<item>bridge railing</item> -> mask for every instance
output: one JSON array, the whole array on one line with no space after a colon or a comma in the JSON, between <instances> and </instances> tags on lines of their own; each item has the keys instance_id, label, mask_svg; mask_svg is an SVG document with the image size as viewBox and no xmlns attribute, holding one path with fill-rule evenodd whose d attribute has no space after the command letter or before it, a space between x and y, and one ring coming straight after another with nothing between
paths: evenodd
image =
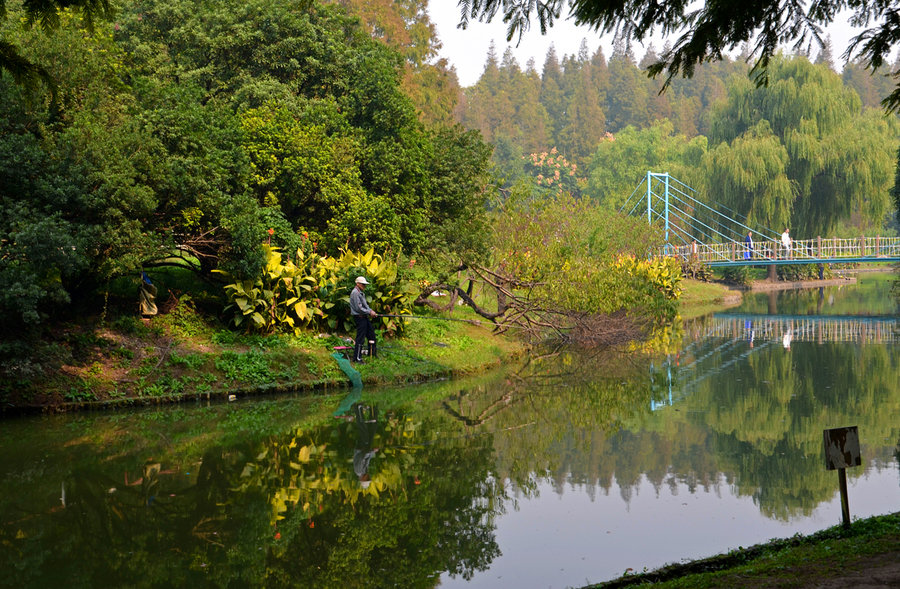
<instances>
[{"instance_id":1,"label":"bridge railing","mask_svg":"<svg viewBox=\"0 0 900 589\"><path fill-rule=\"evenodd\" d=\"M701 263L732 262L746 260L753 260L757 261L794 259L802 263L816 260L869 257L876 258L900 258L900 237L883 237L878 236L854 238L819 238L803 240L794 240L790 249L785 248L780 241L756 241L750 249L743 243L736 242L716 243L694 243L678 246L666 245L658 253L663 256L676 256L686 259L693 259Z\"/></svg>"}]
</instances>

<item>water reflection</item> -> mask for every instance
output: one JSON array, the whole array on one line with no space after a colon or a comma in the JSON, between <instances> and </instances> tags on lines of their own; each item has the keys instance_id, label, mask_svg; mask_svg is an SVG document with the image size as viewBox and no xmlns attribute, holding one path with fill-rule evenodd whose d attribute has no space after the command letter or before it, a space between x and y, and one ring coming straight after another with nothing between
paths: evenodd
<instances>
[{"instance_id":1,"label":"water reflection","mask_svg":"<svg viewBox=\"0 0 900 589\"><path fill-rule=\"evenodd\" d=\"M856 516L897 510L900 454L900 361L888 318L851 318L855 325L880 325L882 337L847 328L849 312L838 292L829 318L822 316L831 292L812 297L812 316L767 317L768 297L752 299L732 316L714 316L661 330L649 342L624 350L585 354L551 349L503 373L430 387L351 393L323 400L292 399L114 415L83 416L7 422L0 460L0 565L7 574L0 585L13 587L176 586L323 587L341 586L576 585L617 576L628 566L638 569L839 523L839 505L830 519L836 481L822 466L821 429L858 424L865 467L848 470L852 493L868 494L866 502L850 499ZM877 486L887 472L892 494Z\"/></svg>"},{"instance_id":2,"label":"water reflection","mask_svg":"<svg viewBox=\"0 0 900 589\"><path fill-rule=\"evenodd\" d=\"M499 498L488 471L493 451L490 436L446 438L437 435L441 425L392 409L380 420L375 406L357 402L353 409L354 419L312 428L298 428L244 443L210 446L192 468L189 461L173 466L149 459L141 466L139 478L102 463L73 471L65 480L66 506L11 519L8 511L3 516L3 568L11 573L2 584L15 587L44 586L58 580L61 586L192 586L197 584L300 587L346 586L348 578L376 586L416 586L447 571L466 579L483 568L499 553L491 523Z\"/></svg>"},{"instance_id":3,"label":"water reflection","mask_svg":"<svg viewBox=\"0 0 900 589\"><path fill-rule=\"evenodd\" d=\"M352 406L358 433L357 441L353 456L353 468L362 488L366 489L370 486L371 480L369 473L369 463L378 451L377 447L373 449L373 441L377 424L377 411L375 407L361 403L357 403Z\"/></svg>"}]
</instances>

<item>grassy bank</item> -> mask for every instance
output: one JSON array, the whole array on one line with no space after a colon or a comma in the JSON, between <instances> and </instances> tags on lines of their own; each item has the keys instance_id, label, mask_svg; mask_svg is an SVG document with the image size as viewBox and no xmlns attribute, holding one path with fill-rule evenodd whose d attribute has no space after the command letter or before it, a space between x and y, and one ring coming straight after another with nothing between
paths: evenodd
<instances>
[{"instance_id":1,"label":"grassy bank","mask_svg":"<svg viewBox=\"0 0 900 589\"><path fill-rule=\"evenodd\" d=\"M707 282L687 279L682 282L683 292L680 298L680 316L685 319L701 316L723 308L736 305L741 302L742 296L739 291L731 289L719 282Z\"/></svg>"},{"instance_id":2,"label":"grassy bank","mask_svg":"<svg viewBox=\"0 0 900 589\"><path fill-rule=\"evenodd\" d=\"M348 380L332 356L336 349L353 345L346 335L318 334L252 336L236 334L197 309L186 296L165 313L146 320L127 316L105 322L95 317L60 327L41 341L36 350L15 360L0 387L0 403L6 412L47 409L66 411L85 407L143 405L199 398L211 398L286 391L310 391L348 387ZM460 308L449 318L417 309L426 318L410 320L405 337L379 341L378 356L357 367L366 385L413 382L481 371L523 352L524 346L511 337L498 337L469 310Z\"/></svg>"},{"instance_id":3,"label":"grassy bank","mask_svg":"<svg viewBox=\"0 0 900 589\"><path fill-rule=\"evenodd\" d=\"M900 581L900 513L856 520L849 528L835 526L808 536L798 536L740 549L705 559L667 566L652 572L625 576L609 582L590 586L600 588L638 587L651 586L661 588L710 588L811 587L898 586L894 582ZM878 578L880 583L872 584L864 581Z\"/></svg>"},{"instance_id":4,"label":"grassy bank","mask_svg":"<svg viewBox=\"0 0 900 589\"><path fill-rule=\"evenodd\" d=\"M221 398L273 392L345 389L349 382L332 355L337 347L352 346L349 336L308 332L297 336L281 335L259 336L240 335L221 324L205 306L201 292L196 301L184 294L155 317L144 320L113 308L108 317L86 316L81 321L62 324L42 335L38 344L23 345L20 352L7 346L0 384L0 407L5 413L42 410L69 411L84 408L156 404L196 398ZM380 340L378 357L358 367L364 383L369 386L423 381L484 371L524 352L526 346L512 335L493 335L490 325L466 307L458 307L451 316L416 309L424 318L410 320L404 337ZM705 314L741 299L738 294L718 284L685 280L681 316L688 317Z\"/></svg>"}]
</instances>

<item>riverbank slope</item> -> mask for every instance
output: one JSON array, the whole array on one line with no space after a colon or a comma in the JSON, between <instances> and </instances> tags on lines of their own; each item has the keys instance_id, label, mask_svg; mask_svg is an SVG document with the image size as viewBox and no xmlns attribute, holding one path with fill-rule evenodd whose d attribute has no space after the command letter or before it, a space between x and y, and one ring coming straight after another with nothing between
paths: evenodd
<instances>
[{"instance_id":1,"label":"riverbank slope","mask_svg":"<svg viewBox=\"0 0 900 589\"><path fill-rule=\"evenodd\" d=\"M900 512L892 514L857 520L848 527L835 526L808 536L796 536L736 550L709 558L666 566L658 570L625 576L590 588L652 587L661 589L688 588L720 588L749 589L782 587L835 589L848 587L883 588L900 587Z\"/></svg>"},{"instance_id":2,"label":"riverbank slope","mask_svg":"<svg viewBox=\"0 0 900 589\"><path fill-rule=\"evenodd\" d=\"M0 383L0 405L5 414L44 411L71 411L79 409L147 405L196 399L233 399L254 394L285 392L311 392L347 388L349 380L332 354L347 354L353 345L348 336L304 332L298 335L251 336L234 333L195 309L189 300L184 300L166 313L144 320L127 316L106 323L94 317L61 326L8 366ZM524 353L525 345L514 337L493 335L492 326L464 307L450 317L419 311L423 318L409 320L405 336L379 341L376 358L368 358L364 364L354 364L366 386L424 381L474 373L494 367Z\"/></svg>"},{"instance_id":3,"label":"riverbank slope","mask_svg":"<svg viewBox=\"0 0 900 589\"><path fill-rule=\"evenodd\" d=\"M349 337L305 332L298 335L251 336L234 333L200 310L189 297L183 297L172 307L149 320L126 316L110 319L91 317L59 326L4 366L0 378L0 407L4 414L148 405L200 398L225 399L263 393L310 392L347 388L348 380L332 354L346 354L352 343ZM404 336L379 342L377 357L357 366L365 386L418 382L482 372L523 354L528 346L512 333L494 335L492 324L481 319L466 307L460 307L450 316L417 309L422 318L409 320ZM740 295L719 284L686 281L681 310L687 316L695 316L740 302Z\"/></svg>"}]
</instances>

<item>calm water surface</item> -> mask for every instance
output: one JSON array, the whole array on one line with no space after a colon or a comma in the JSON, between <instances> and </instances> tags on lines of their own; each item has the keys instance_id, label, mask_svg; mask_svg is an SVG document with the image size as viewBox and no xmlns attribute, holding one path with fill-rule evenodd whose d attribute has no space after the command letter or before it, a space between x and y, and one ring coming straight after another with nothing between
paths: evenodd
<instances>
[{"instance_id":1,"label":"calm water surface","mask_svg":"<svg viewBox=\"0 0 900 589\"><path fill-rule=\"evenodd\" d=\"M900 510L900 312L890 294L892 275L863 275L858 286L748 296L741 307L658 333L647 348L597 354L553 353L478 379L344 395L189 405L144 411L6 420L0 426L0 587L185 586L236 587L569 587L610 579L624 573L832 526L841 521L836 474L823 466L822 429L858 425L864 466L849 470L851 515L860 517Z\"/></svg>"}]
</instances>

